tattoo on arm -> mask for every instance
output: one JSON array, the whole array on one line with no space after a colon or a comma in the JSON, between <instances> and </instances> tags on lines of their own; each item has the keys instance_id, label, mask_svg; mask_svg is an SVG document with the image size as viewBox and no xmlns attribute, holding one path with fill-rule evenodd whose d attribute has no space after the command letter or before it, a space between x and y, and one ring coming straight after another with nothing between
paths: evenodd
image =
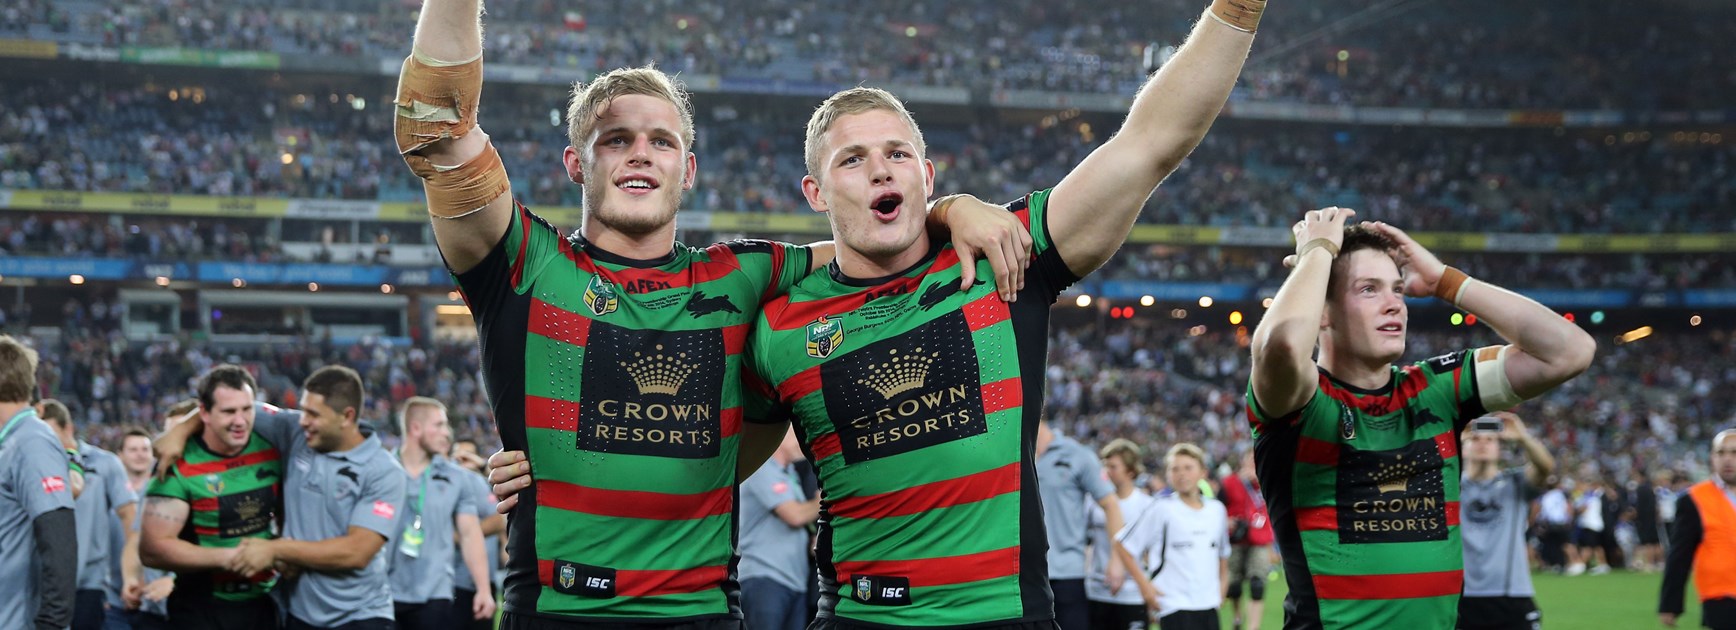
<instances>
[{"instance_id":1,"label":"tattoo on arm","mask_svg":"<svg viewBox=\"0 0 1736 630\"><path fill-rule=\"evenodd\" d=\"M151 496L146 498L145 509L145 516L177 525L183 524L188 516L189 505L184 501L167 497Z\"/></svg>"}]
</instances>

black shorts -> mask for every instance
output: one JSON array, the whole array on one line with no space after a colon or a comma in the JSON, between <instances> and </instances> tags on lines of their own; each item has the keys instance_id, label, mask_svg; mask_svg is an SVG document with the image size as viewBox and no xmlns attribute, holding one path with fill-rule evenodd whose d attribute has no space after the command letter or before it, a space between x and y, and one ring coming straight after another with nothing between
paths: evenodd
<instances>
[{"instance_id":1,"label":"black shorts","mask_svg":"<svg viewBox=\"0 0 1736 630\"><path fill-rule=\"evenodd\" d=\"M1644 545L1651 545L1660 544L1661 540L1659 524L1655 522L1648 522L1642 519L1636 525L1636 531L1639 544Z\"/></svg>"},{"instance_id":2,"label":"black shorts","mask_svg":"<svg viewBox=\"0 0 1736 630\"><path fill-rule=\"evenodd\" d=\"M1220 630L1220 624L1219 613L1217 609L1208 610L1182 610L1160 617L1158 621L1158 627L1162 630Z\"/></svg>"},{"instance_id":3,"label":"black shorts","mask_svg":"<svg viewBox=\"0 0 1736 630\"><path fill-rule=\"evenodd\" d=\"M1001 625L977 626L962 626L971 630L1057 630L1059 626L1052 620L1031 622L1019 622ZM882 626L865 626L834 618L817 618L807 626L806 630L876 630Z\"/></svg>"},{"instance_id":4,"label":"black shorts","mask_svg":"<svg viewBox=\"0 0 1736 630\"><path fill-rule=\"evenodd\" d=\"M1531 597L1462 597L1459 604L1458 623L1457 628L1461 630L1537 630L1541 628L1541 614Z\"/></svg>"},{"instance_id":5,"label":"black shorts","mask_svg":"<svg viewBox=\"0 0 1736 630\"><path fill-rule=\"evenodd\" d=\"M1095 630L1146 630L1149 626L1149 613L1143 604L1121 604L1091 601L1089 605L1090 629Z\"/></svg>"},{"instance_id":6,"label":"black shorts","mask_svg":"<svg viewBox=\"0 0 1736 630\"><path fill-rule=\"evenodd\" d=\"M581 628L585 630L743 630L742 620L728 617L719 617L671 622L626 623L608 623L574 619L568 620L506 612L501 615L499 630L569 630Z\"/></svg>"},{"instance_id":7,"label":"black shorts","mask_svg":"<svg viewBox=\"0 0 1736 630\"><path fill-rule=\"evenodd\" d=\"M170 599L168 610L171 627L190 630L248 630L256 628L276 628L278 624L277 608L271 597L260 597L246 602L232 602L210 598L189 598L203 600L197 601Z\"/></svg>"}]
</instances>

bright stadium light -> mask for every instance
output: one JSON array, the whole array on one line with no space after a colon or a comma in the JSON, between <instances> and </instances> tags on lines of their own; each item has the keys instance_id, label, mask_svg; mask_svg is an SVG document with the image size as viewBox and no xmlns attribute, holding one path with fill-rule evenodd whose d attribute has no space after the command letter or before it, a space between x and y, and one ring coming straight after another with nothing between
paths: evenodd
<instances>
[{"instance_id":1,"label":"bright stadium light","mask_svg":"<svg viewBox=\"0 0 1736 630\"><path fill-rule=\"evenodd\" d=\"M242 288L246 286L246 282L242 279L237 277L237 278L232 279L232 286L236 288Z\"/></svg>"},{"instance_id":2,"label":"bright stadium light","mask_svg":"<svg viewBox=\"0 0 1736 630\"><path fill-rule=\"evenodd\" d=\"M1229 316L1229 323L1232 325L1240 325L1243 321L1243 314L1239 311L1233 311Z\"/></svg>"},{"instance_id":3,"label":"bright stadium light","mask_svg":"<svg viewBox=\"0 0 1736 630\"><path fill-rule=\"evenodd\" d=\"M1270 309L1273 303L1273 298L1267 297L1262 302L1262 307L1266 309Z\"/></svg>"},{"instance_id":4,"label":"bright stadium light","mask_svg":"<svg viewBox=\"0 0 1736 630\"><path fill-rule=\"evenodd\" d=\"M1698 313L1690 317L1689 321L1690 325L1696 327L1700 325L1703 321L1702 317Z\"/></svg>"},{"instance_id":5,"label":"bright stadium light","mask_svg":"<svg viewBox=\"0 0 1736 630\"><path fill-rule=\"evenodd\" d=\"M1081 294L1076 298L1075 302L1077 306L1082 308L1090 306L1092 302L1091 296L1087 294Z\"/></svg>"},{"instance_id":6,"label":"bright stadium light","mask_svg":"<svg viewBox=\"0 0 1736 630\"><path fill-rule=\"evenodd\" d=\"M1140 300L1141 306L1148 307L1152 307L1155 303L1155 298L1150 295L1144 295Z\"/></svg>"},{"instance_id":7,"label":"bright stadium light","mask_svg":"<svg viewBox=\"0 0 1736 630\"><path fill-rule=\"evenodd\" d=\"M81 285L85 283L85 276L78 274L72 274L69 278L69 282L74 285Z\"/></svg>"},{"instance_id":8,"label":"bright stadium light","mask_svg":"<svg viewBox=\"0 0 1736 630\"><path fill-rule=\"evenodd\" d=\"M390 294L394 292L394 287L390 284L380 284L380 289L383 294Z\"/></svg>"},{"instance_id":9,"label":"bright stadium light","mask_svg":"<svg viewBox=\"0 0 1736 630\"><path fill-rule=\"evenodd\" d=\"M155 284L160 287L167 287L170 283L170 278L163 276L157 276L155 279Z\"/></svg>"},{"instance_id":10,"label":"bright stadium light","mask_svg":"<svg viewBox=\"0 0 1736 630\"><path fill-rule=\"evenodd\" d=\"M1203 296L1199 299L1198 303L1201 308L1208 308L1212 306L1214 302L1210 296Z\"/></svg>"},{"instance_id":11,"label":"bright stadium light","mask_svg":"<svg viewBox=\"0 0 1736 630\"><path fill-rule=\"evenodd\" d=\"M1454 312L1450 317L1450 321L1452 325L1457 326L1464 324L1464 318L1462 314Z\"/></svg>"},{"instance_id":12,"label":"bright stadium light","mask_svg":"<svg viewBox=\"0 0 1736 630\"><path fill-rule=\"evenodd\" d=\"M317 292L320 288L318 282L309 282L307 287L310 292Z\"/></svg>"},{"instance_id":13,"label":"bright stadium light","mask_svg":"<svg viewBox=\"0 0 1736 630\"><path fill-rule=\"evenodd\" d=\"M1618 343L1630 343L1650 336L1654 332L1652 327L1648 326L1642 326L1642 327L1629 331L1618 337Z\"/></svg>"}]
</instances>

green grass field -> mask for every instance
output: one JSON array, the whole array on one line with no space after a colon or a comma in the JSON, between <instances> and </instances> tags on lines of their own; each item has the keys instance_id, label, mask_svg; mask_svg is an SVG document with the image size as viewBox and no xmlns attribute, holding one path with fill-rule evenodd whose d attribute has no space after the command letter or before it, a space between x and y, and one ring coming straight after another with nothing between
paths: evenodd
<instances>
[{"instance_id":1,"label":"green grass field","mask_svg":"<svg viewBox=\"0 0 1736 630\"><path fill-rule=\"evenodd\" d=\"M1599 576L1564 577L1551 574L1533 574L1539 608L1543 611L1544 627L1553 630L1646 630L1665 627L1657 621L1656 609L1662 574L1616 572ZM1282 599L1285 589L1281 579L1275 588L1268 588L1262 629L1277 630L1282 627ZM1691 587L1685 603L1686 611L1676 627L1692 629L1699 627L1699 603ZM1227 606L1223 611L1223 630L1231 630Z\"/></svg>"}]
</instances>

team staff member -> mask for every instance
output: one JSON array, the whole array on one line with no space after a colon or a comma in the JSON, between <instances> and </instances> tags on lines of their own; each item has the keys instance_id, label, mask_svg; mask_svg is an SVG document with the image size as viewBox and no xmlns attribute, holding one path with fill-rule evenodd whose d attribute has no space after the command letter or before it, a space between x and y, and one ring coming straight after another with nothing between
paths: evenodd
<instances>
[{"instance_id":1,"label":"team staff member","mask_svg":"<svg viewBox=\"0 0 1736 630\"><path fill-rule=\"evenodd\" d=\"M358 416L364 402L364 383L353 369L331 365L315 371L304 383L299 413L266 407L255 415L255 432L287 454L284 490L286 521L282 539L243 541L228 569L248 576L282 563L302 573L288 588L288 629L389 630L393 627L393 604L389 587L386 542L395 533L400 512L405 506L405 479L402 467L382 446L372 427L363 426ZM162 461L176 462L190 434L185 423L159 441Z\"/></svg>"},{"instance_id":2,"label":"team staff member","mask_svg":"<svg viewBox=\"0 0 1736 630\"><path fill-rule=\"evenodd\" d=\"M30 402L36 389L37 353L10 336L0 334L0 418L6 418L0 426L0 628L34 628L38 630L64 630L72 623L77 584L77 545L75 507L68 481L71 461L55 432L39 416Z\"/></svg>"},{"instance_id":3,"label":"team staff member","mask_svg":"<svg viewBox=\"0 0 1736 630\"><path fill-rule=\"evenodd\" d=\"M123 586L108 582L110 559L117 559L126 547L126 540L119 546L113 542L120 522L129 522L135 514L138 498L127 486L126 474L117 455L79 439L70 411L61 401L47 398L37 404L38 414L59 432L63 444L70 443L84 469L85 491L74 500L78 526L79 553L78 586L72 630L100 630L106 617L106 605L111 592L117 600Z\"/></svg>"},{"instance_id":4,"label":"team staff member","mask_svg":"<svg viewBox=\"0 0 1736 630\"><path fill-rule=\"evenodd\" d=\"M187 445L185 456L149 484L139 552L146 566L177 573L179 581L168 598L167 613L175 627L193 630L251 630L277 627L278 609L269 594L279 579L274 569L245 574L228 571L242 540L271 538L281 523L283 464L279 451L253 431L255 381L247 371L235 365L218 365L207 372L198 382L199 420L183 422L201 430Z\"/></svg>"},{"instance_id":5,"label":"team staff member","mask_svg":"<svg viewBox=\"0 0 1736 630\"><path fill-rule=\"evenodd\" d=\"M1103 475L1097 454L1070 437L1055 434L1045 419L1039 425L1035 446L1037 457L1036 467L1043 508L1043 520L1048 542L1047 559L1050 587L1054 593L1056 621L1062 630L1085 630L1091 626L1090 604L1086 587L1086 543L1097 533L1087 531L1087 506L1094 506L1104 514L1104 532L1120 532L1125 522L1114 487ZM1122 555L1111 553L1105 570L1106 580L1120 585L1130 572Z\"/></svg>"},{"instance_id":6,"label":"team staff member","mask_svg":"<svg viewBox=\"0 0 1736 630\"><path fill-rule=\"evenodd\" d=\"M1736 429L1720 431L1712 441L1712 478L1690 487L1677 501L1674 528L1671 533L1659 606L1660 622L1673 628L1683 610L1684 588L1691 569L1702 604L1702 626L1716 630L1736 630Z\"/></svg>"},{"instance_id":7,"label":"team staff member","mask_svg":"<svg viewBox=\"0 0 1736 630\"><path fill-rule=\"evenodd\" d=\"M807 499L792 465L804 457L799 443L792 430L769 459L739 486L740 556L738 567L745 626L754 630L801 630L808 620L805 598L807 587L805 579L809 565L809 527L818 519L819 499Z\"/></svg>"},{"instance_id":8,"label":"team staff member","mask_svg":"<svg viewBox=\"0 0 1736 630\"><path fill-rule=\"evenodd\" d=\"M470 473L442 455L449 449L451 432L445 405L436 399L415 396L404 402L398 417L402 444L397 455L407 477L406 510L389 548L391 585L397 624L400 630L455 630L463 619L492 619L495 605L476 506L483 500L475 494L479 488L463 477ZM454 557L459 556L477 588L469 600L454 602Z\"/></svg>"}]
</instances>

